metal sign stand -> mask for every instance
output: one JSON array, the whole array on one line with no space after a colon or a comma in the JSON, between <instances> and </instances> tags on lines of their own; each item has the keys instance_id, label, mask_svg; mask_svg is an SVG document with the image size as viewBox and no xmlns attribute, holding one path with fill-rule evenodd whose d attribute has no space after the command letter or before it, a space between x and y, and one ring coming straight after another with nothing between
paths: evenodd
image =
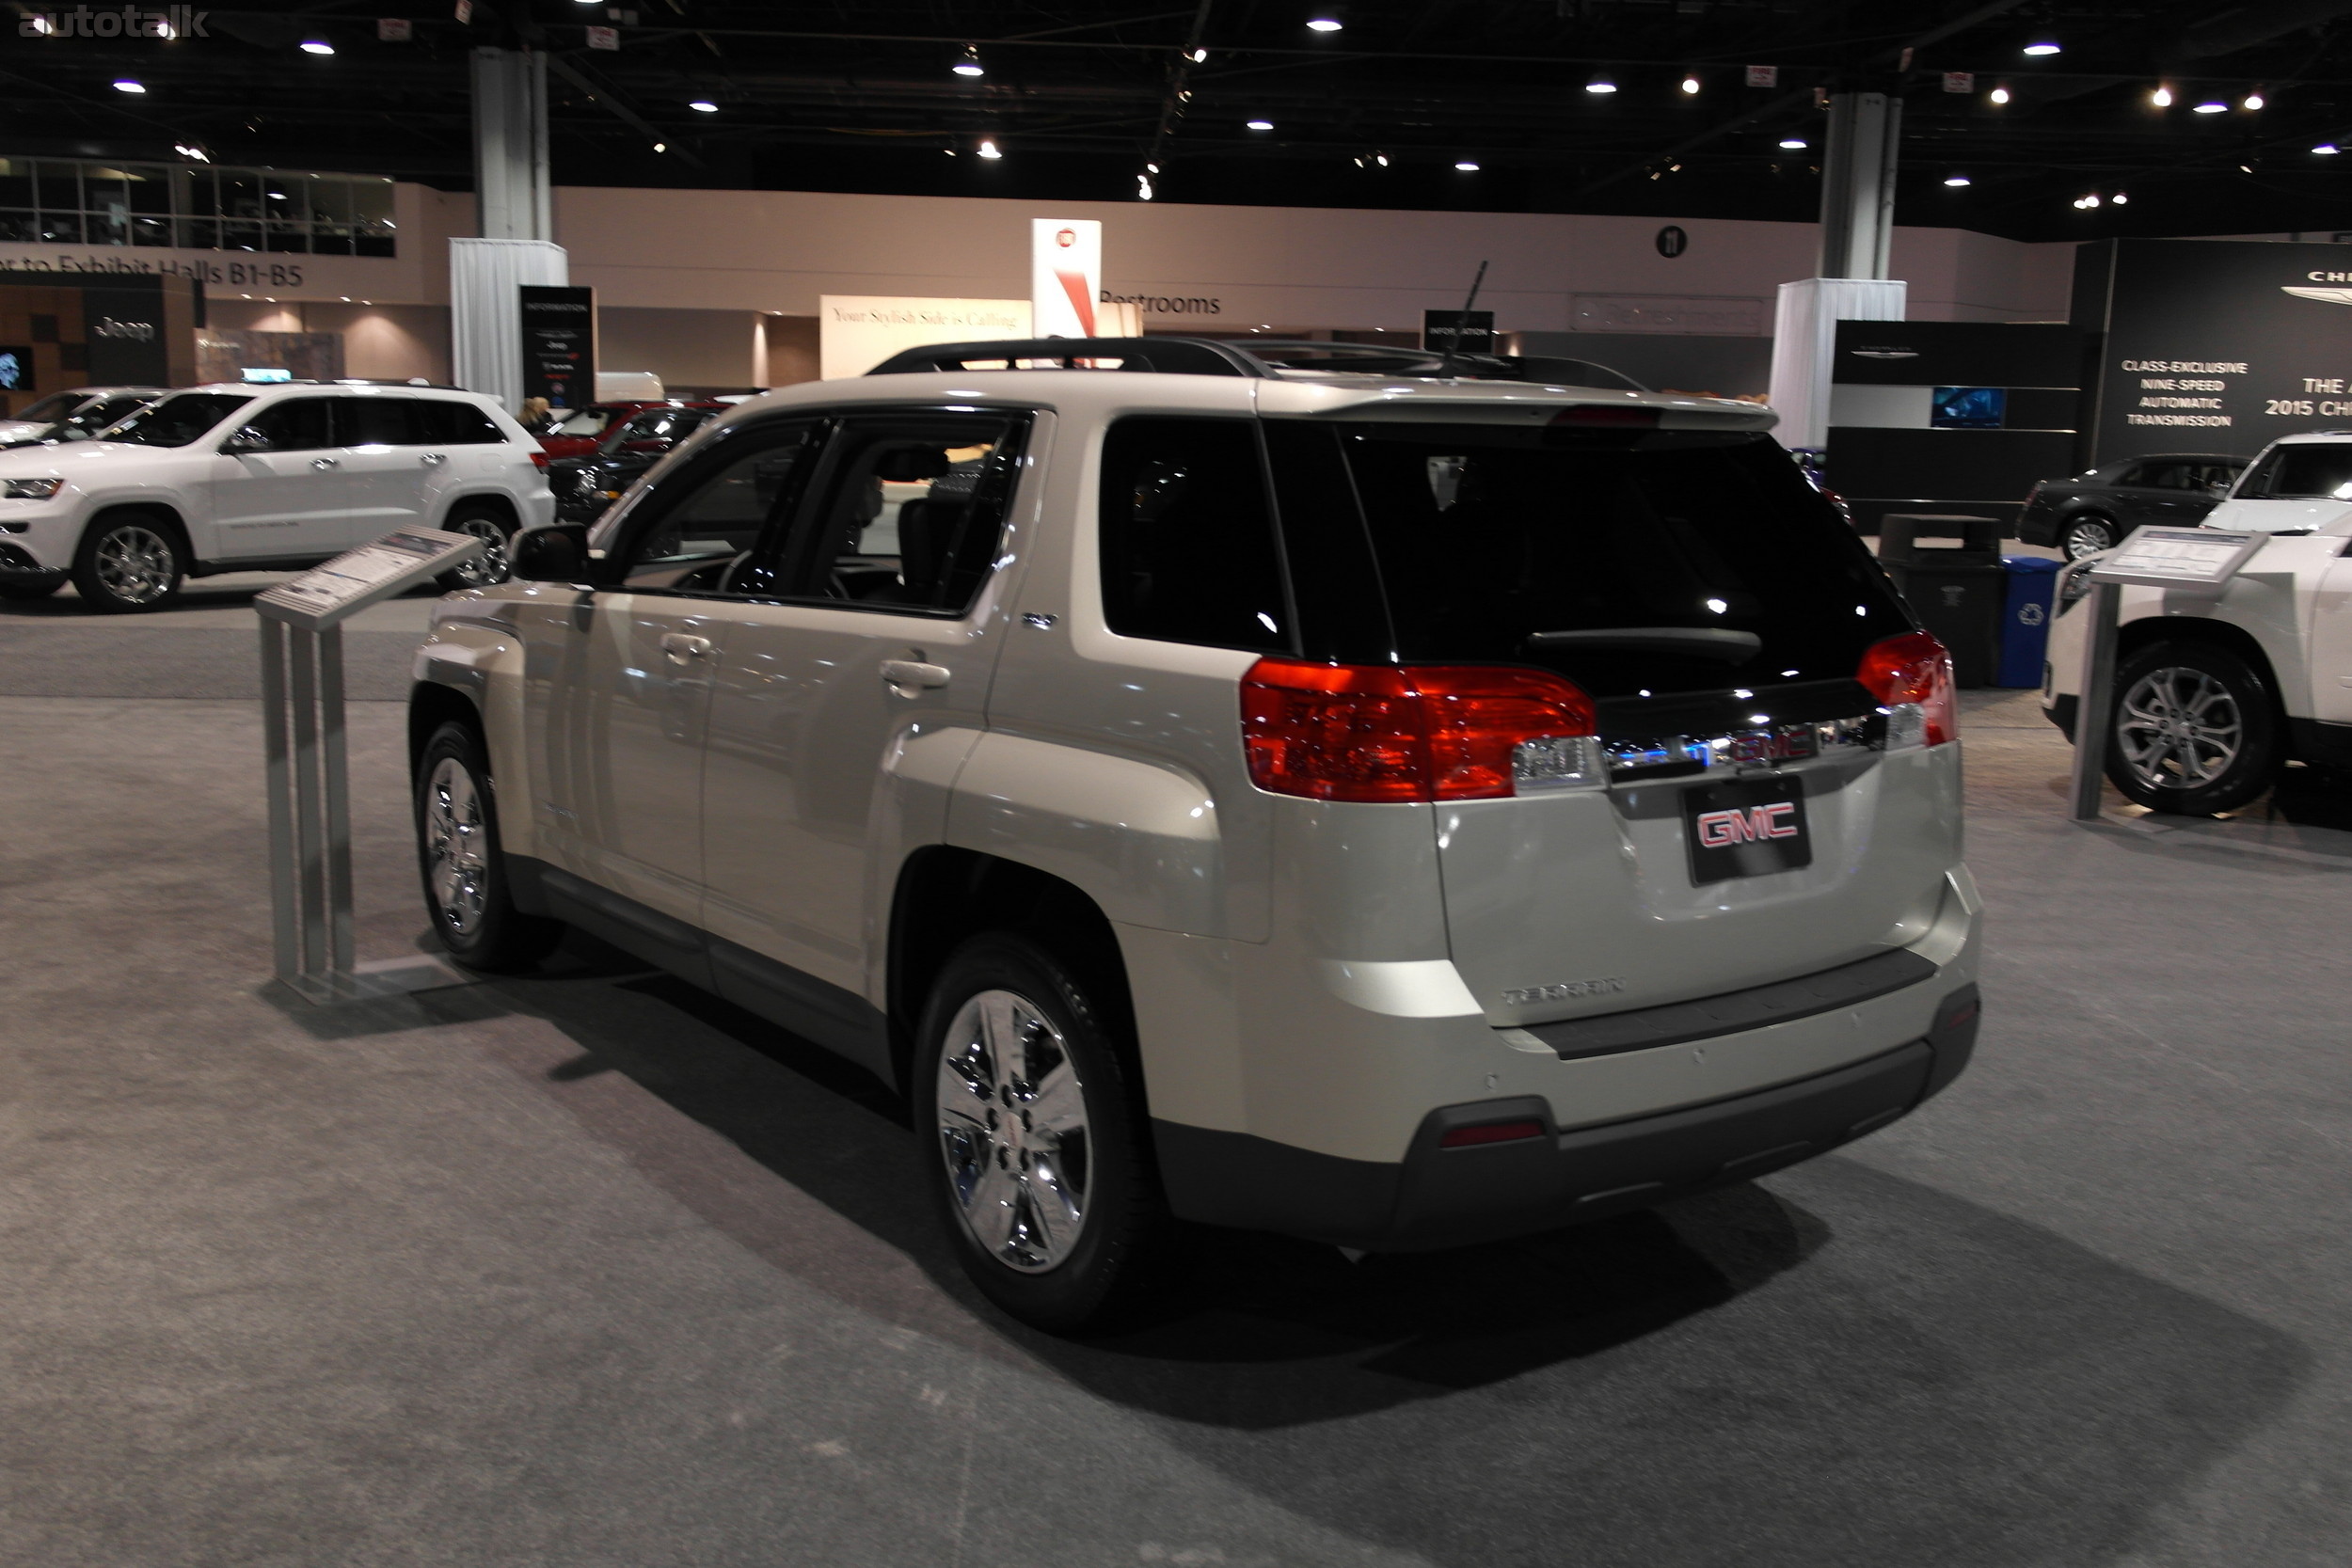
<instances>
[{"instance_id":1,"label":"metal sign stand","mask_svg":"<svg viewBox=\"0 0 2352 1568\"><path fill-rule=\"evenodd\" d=\"M466 983L466 978L427 954L384 963L355 963L342 622L359 610L397 594L483 551L482 539L418 528L391 534L258 595L262 689L276 978L309 1002L321 1005Z\"/></svg>"},{"instance_id":2,"label":"metal sign stand","mask_svg":"<svg viewBox=\"0 0 2352 1568\"><path fill-rule=\"evenodd\" d=\"M2266 534L2217 530L2141 527L2090 569L2090 626L2085 640L2070 790L2071 817L2078 821L2096 821L2102 814L2106 753L2112 738L2122 586L2128 584L2153 586L2170 592L2216 597L2226 590L2230 580L2269 540Z\"/></svg>"}]
</instances>

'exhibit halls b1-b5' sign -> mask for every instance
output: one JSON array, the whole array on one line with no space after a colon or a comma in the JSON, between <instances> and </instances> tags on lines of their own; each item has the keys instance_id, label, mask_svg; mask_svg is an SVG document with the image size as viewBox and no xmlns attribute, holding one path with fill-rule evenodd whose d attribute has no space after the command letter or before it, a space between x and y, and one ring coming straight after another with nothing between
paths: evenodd
<instances>
[{"instance_id":1,"label":"'exhibit halls b1-b5' sign","mask_svg":"<svg viewBox=\"0 0 2352 1568\"><path fill-rule=\"evenodd\" d=\"M552 406L580 408L595 401L596 362L594 290L586 287L524 285L519 288L524 398L545 397Z\"/></svg>"},{"instance_id":2,"label":"'exhibit halls b1-b5' sign","mask_svg":"<svg viewBox=\"0 0 2352 1568\"><path fill-rule=\"evenodd\" d=\"M2099 345L2093 452L2099 463L2146 452L2254 453L2280 436L2352 424L2352 247L2321 244L2125 239L2083 245L2077 252L2073 325L2104 337Z\"/></svg>"}]
</instances>

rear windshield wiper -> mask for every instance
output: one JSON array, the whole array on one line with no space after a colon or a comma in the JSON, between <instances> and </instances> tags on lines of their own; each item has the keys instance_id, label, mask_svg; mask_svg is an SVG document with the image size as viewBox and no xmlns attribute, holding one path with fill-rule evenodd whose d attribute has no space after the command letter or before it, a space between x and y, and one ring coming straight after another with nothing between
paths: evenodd
<instances>
[{"instance_id":1,"label":"rear windshield wiper","mask_svg":"<svg viewBox=\"0 0 2352 1568\"><path fill-rule=\"evenodd\" d=\"M1746 662L1761 650L1762 639L1755 633L1725 628L1653 626L1534 632L1524 639L1527 648L1544 650L1601 649L1680 654L1716 659L1734 664Z\"/></svg>"}]
</instances>

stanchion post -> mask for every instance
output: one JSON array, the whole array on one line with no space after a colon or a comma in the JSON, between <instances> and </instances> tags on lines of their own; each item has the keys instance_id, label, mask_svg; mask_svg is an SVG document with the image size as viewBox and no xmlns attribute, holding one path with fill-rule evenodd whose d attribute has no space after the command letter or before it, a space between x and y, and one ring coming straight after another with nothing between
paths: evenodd
<instances>
[{"instance_id":1,"label":"stanchion post","mask_svg":"<svg viewBox=\"0 0 2352 1568\"><path fill-rule=\"evenodd\" d=\"M289 732L288 650L289 629L283 622L265 616L260 622L262 678L265 749L265 779L275 974L279 981L297 990L301 967L297 923L296 858L292 803L292 770Z\"/></svg>"},{"instance_id":2,"label":"stanchion post","mask_svg":"<svg viewBox=\"0 0 2352 1568\"><path fill-rule=\"evenodd\" d=\"M2076 719L2071 795L2073 819L2083 821L2097 820L2102 811L2107 745L2111 744L2116 655L2121 585L2092 577Z\"/></svg>"},{"instance_id":3,"label":"stanchion post","mask_svg":"<svg viewBox=\"0 0 2352 1568\"><path fill-rule=\"evenodd\" d=\"M342 627L334 622L313 635L319 669L322 784L325 813L326 966L330 985L340 985L351 975L354 968L353 895Z\"/></svg>"}]
</instances>

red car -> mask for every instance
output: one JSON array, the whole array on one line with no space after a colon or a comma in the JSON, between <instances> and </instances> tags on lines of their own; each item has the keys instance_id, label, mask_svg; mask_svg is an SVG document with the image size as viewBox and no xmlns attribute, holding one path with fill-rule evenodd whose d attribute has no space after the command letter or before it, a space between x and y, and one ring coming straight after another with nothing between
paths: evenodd
<instances>
[{"instance_id":1,"label":"red car","mask_svg":"<svg viewBox=\"0 0 2352 1568\"><path fill-rule=\"evenodd\" d=\"M641 411L663 408L723 409L729 405L714 402L670 399L596 403L578 410L557 410L543 421L526 425L550 459L584 456L595 452L605 436L614 428Z\"/></svg>"}]
</instances>

